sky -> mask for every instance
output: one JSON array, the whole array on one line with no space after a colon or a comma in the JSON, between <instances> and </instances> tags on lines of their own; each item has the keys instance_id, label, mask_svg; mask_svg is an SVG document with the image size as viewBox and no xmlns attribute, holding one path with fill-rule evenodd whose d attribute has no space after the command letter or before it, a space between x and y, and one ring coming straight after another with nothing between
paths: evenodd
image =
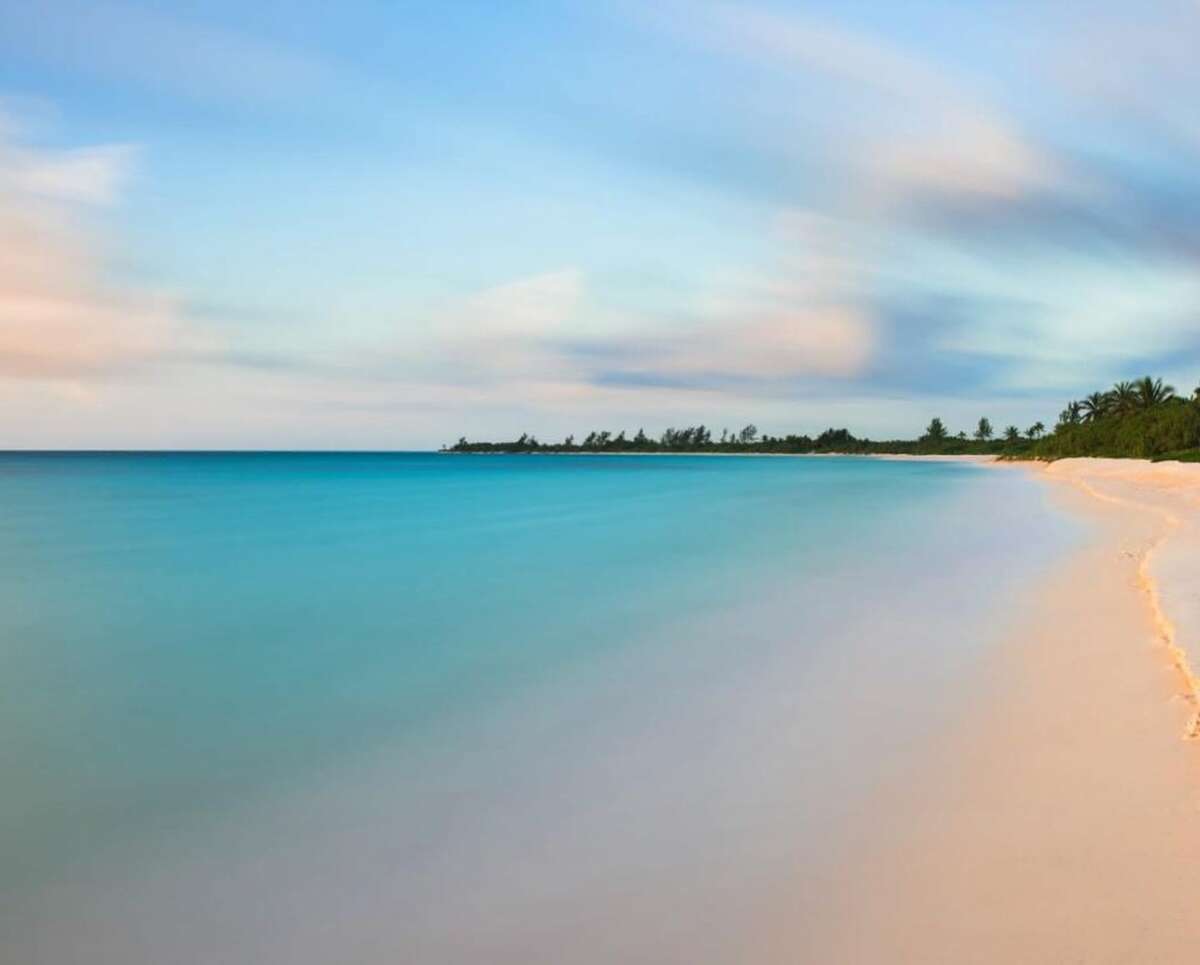
<instances>
[{"instance_id":1,"label":"sky","mask_svg":"<svg viewBox=\"0 0 1200 965\"><path fill-rule=\"evenodd\" d=\"M386 0L132 3L121 0L0 0L0 448L428 448L457 440L662 428L701 422L718 430L751 422L774 435L842 426L872 438L915 437L933 415L966 430L985 414L995 425L1051 423L1066 401L1119 379L1155 373L1190 394L1200 373L1200 1L1132 3L1055 1L766 3Z\"/></svg>"}]
</instances>

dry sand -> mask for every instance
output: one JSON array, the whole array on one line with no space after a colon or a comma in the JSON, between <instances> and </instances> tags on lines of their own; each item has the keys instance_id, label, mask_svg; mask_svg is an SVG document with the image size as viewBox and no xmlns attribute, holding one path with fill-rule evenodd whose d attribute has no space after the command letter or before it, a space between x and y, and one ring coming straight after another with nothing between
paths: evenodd
<instances>
[{"instance_id":1,"label":"dry sand","mask_svg":"<svg viewBox=\"0 0 1200 965\"><path fill-rule=\"evenodd\" d=\"M974 712L939 747L921 773L890 793L879 823L863 835L858 854L829 886L806 942L805 961L872 963L1200 963L1200 741L1184 739L1195 726L1195 686L1181 649L1200 640L1200 466L1109 460L1065 460L1040 469L1068 508L1094 522L1094 539L1042 587L1026 613L1017 615L1015 638L981 684ZM777 946L794 945L795 935L781 919Z\"/></svg>"}]
</instances>

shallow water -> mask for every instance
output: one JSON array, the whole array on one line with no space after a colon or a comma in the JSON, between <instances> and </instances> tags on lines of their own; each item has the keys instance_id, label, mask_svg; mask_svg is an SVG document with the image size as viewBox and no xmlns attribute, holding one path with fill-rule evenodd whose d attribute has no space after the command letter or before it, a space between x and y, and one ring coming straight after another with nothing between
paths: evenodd
<instances>
[{"instance_id":1,"label":"shallow water","mask_svg":"<svg viewBox=\"0 0 1200 965\"><path fill-rule=\"evenodd\" d=\"M1022 588L1078 538L1026 474L951 464L835 459L298 454L0 455L0 944L0 960L31 963L680 961L791 960L804 949L801 917L870 806L872 789L902 770L923 735L951 720Z\"/></svg>"}]
</instances>

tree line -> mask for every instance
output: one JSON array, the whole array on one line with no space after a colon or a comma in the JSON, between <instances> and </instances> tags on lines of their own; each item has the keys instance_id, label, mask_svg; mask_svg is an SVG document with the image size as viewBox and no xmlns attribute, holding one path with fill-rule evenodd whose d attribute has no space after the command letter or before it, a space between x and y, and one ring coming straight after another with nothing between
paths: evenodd
<instances>
[{"instance_id":1,"label":"tree line","mask_svg":"<svg viewBox=\"0 0 1200 965\"><path fill-rule=\"evenodd\" d=\"M952 433L939 416L932 419L921 436L913 440L874 440L856 437L846 428L829 428L815 436L791 434L780 436L761 434L753 423L736 430L722 429L719 437L706 425L666 429L655 439L639 428L636 433L595 430L580 439L571 434L561 442L544 443L528 432L509 442L472 442L463 437L444 451L463 453L709 453L988 454L1014 458L1050 459L1085 455L1148 458L1179 458L1200 460L1200 388L1185 399L1161 379L1147 376L1133 381L1119 381L1111 388L1068 402L1051 431L1040 420L1023 430L1011 423L997 434L989 417L980 417L973 430Z\"/></svg>"},{"instance_id":2,"label":"tree line","mask_svg":"<svg viewBox=\"0 0 1200 965\"><path fill-rule=\"evenodd\" d=\"M858 440L846 429L827 429L814 438L807 435L772 436L760 433L756 425L748 424L737 430L723 429L718 437L713 430L703 425L681 428L667 428L656 438L649 436L641 429L631 436L624 431L615 433L605 430L589 432L582 440L571 434L560 443L542 443L532 434L523 434L512 442L469 442L464 436L446 450L453 452L789 452L844 451L838 447L854 447L866 444L868 440Z\"/></svg>"},{"instance_id":3,"label":"tree line","mask_svg":"<svg viewBox=\"0 0 1200 965\"><path fill-rule=\"evenodd\" d=\"M1200 387L1187 397L1177 394L1175 388L1159 379L1146 377L1133 381L1119 381L1107 391L1094 392L1079 400L1069 402L1060 414L1053 432L1038 440L1029 453L1030 457L1049 459L1077 456L1099 456L1200 461Z\"/></svg>"}]
</instances>

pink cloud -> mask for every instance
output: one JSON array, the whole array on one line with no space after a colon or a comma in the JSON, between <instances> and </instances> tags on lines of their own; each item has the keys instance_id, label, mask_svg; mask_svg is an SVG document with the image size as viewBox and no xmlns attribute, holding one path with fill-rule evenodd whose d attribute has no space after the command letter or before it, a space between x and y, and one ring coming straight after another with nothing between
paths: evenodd
<instances>
[{"instance_id":1,"label":"pink cloud","mask_svg":"<svg viewBox=\"0 0 1200 965\"><path fill-rule=\"evenodd\" d=\"M871 361L876 344L875 327L863 293L870 280L863 277L860 246L848 235L848 225L837 219L801 211L787 211L776 218L777 262L763 273L716 283L703 299L701 310L708 320L683 351L668 360L668 367L683 371L705 371L753 378L774 379L808 375L843 378L860 374Z\"/></svg>"},{"instance_id":2,"label":"pink cloud","mask_svg":"<svg viewBox=\"0 0 1200 965\"><path fill-rule=\"evenodd\" d=\"M162 356L185 342L183 325L175 304L166 295L115 282L107 272L98 242L87 230L83 206L112 202L131 155L126 147L106 147L70 152L39 151L15 144L11 135L0 135L0 378L21 379L79 380L111 375Z\"/></svg>"},{"instance_id":3,"label":"pink cloud","mask_svg":"<svg viewBox=\"0 0 1200 965\"><path fill-rule=\"evenodd\" d=\"M465 394L486 386L535 398L545 389L559 395L575 384L584 396L595 391L595 380L629 376L701 384L709 377L768 383L805 375L845 378L860 374L871 361L876 343L874 323L864 305L859 274L841 224L829 219L793 212L780 219L780 258L767 272L714 279L703 291L681 292L679 316L630 318L614 316L591 302L585 276L573 268L510 281L469 296L445 311L436 328L435 351L425 357L434 363L423 375L432 383L457 384ZM632 377L627 392L640 380Z\"/></svg>"},{"instance_id":4,"label":"pink cloud","mask_svg":"<svg viewBox=\"0 0 1200 965\"><path fill-rule=\"evenodd\" d=\"M886 199L913 193L1006 199L1058 181L1062 175L1054 161L1026 138L1016 124L963 81L937 65L889 42L797 13L781 13L749 5L712 3L687 5L687 15L671 19L672 28L716 50L795 73L798 94L805 90L804 79L819 75L843 97L856 122L830 135L849 138L838 153L865 180L859 189Z\"/></svg>"}]
</instances>

